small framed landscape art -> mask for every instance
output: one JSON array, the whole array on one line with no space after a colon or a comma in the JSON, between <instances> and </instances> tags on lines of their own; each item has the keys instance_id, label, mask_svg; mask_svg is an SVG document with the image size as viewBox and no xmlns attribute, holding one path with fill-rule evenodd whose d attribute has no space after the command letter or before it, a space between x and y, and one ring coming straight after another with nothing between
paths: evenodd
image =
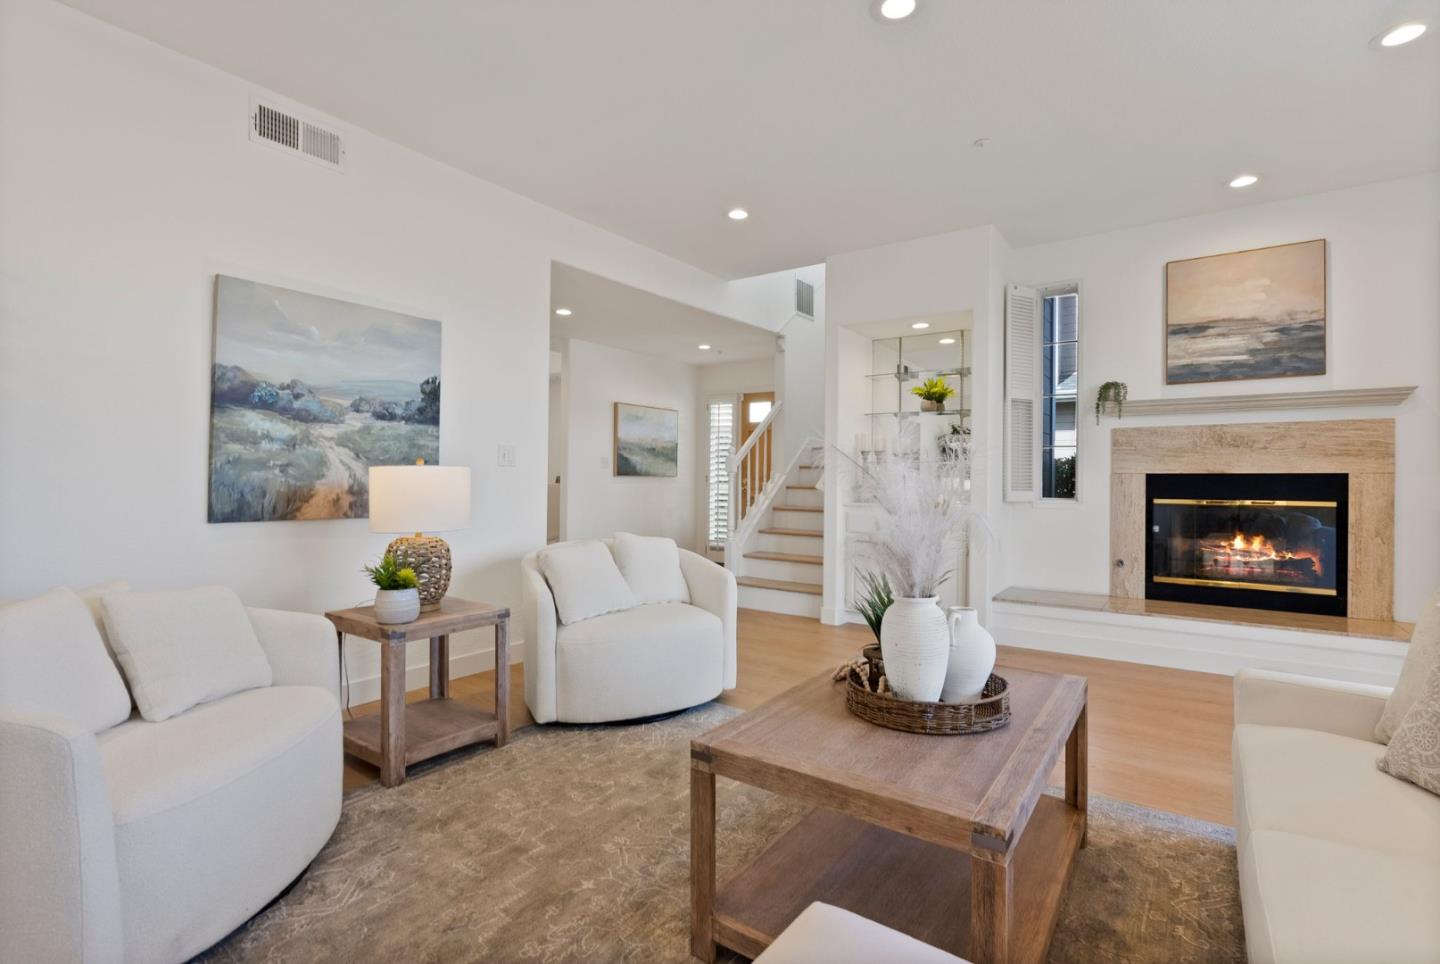
<instances>
[{"instance_id":1,"label":"small framed landscape art","mask_svg":"<svg viewBox=\"0 0 1440 964\"><path fill-rule=\"evenodd\" d=\"M1321 239L1171 262L1165 268L1166 383L1175 384L1318 375L1326 372L1327 279L1327 242Z\"/></svg>"},{"instance_id":2,"label":"small framed landscape art","mask_svg":"<svg viewBox=\"0 0 1440 964\"><path fill-rule=\"evenodd\" d=\"M208 521L216 523L368 517L368 466L439 462L441 325L438 321L223 275L216 278L214 354L212 372Z\"/></svg>"},{"instance_id":3,"label":"small framed landscape art","mask_svg":"<svg viewBox=\"0 0 1440 964\"><path fill-rule=\"evenodd\" d=\"M674 410L617 402L614 406L614 449L613 470L614 476L645 477L676 477L678 473L678 446L679 412Z\"/></svg>"}]
</instances>

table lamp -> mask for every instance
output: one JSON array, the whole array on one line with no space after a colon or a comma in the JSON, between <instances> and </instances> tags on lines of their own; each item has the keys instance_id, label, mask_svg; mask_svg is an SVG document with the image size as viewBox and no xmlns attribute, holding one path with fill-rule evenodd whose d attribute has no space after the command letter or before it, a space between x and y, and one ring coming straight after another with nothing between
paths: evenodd
<instances>
[{"instance_id":1,"label":"table lamp","mask_svg":"<svg viewBox=\"0 0 1440 964\"><path fill-rule=\"evenodd\" d=\"M452 466L427 466L422 459L412 466L373 466L369 468L369 527L372 532L383 533L404 532L413 534L394 539L386 549L400 566L412 568L416 573L422 612L439 606L449 587L452 565L450 548L442 538L424 533L462 529L470 526L470 467Z\"/></svg>"}]
</instances>

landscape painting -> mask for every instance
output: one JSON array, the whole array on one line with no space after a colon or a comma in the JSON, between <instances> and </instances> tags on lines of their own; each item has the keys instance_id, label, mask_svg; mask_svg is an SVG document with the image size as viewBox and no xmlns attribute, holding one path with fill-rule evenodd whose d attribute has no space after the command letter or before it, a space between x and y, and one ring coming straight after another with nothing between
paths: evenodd
<instances>
[{"instance_id":1,"label":"landscape painting","mask_svg":"<svg viewBox=\"0 0 1440 964\"><path fill-rule=\"evenodd\" d=\"M1326 243L1323 239L1167 263L1166 268L1166 381L1171 384L1325 374L1326 367Z\"/></svg>"},{"instance_id":2,"label":"landscape painting","mask_svg":"<svg viewBox=\"0 0 1440 964\"><path fill-rule=\"evenodd\" d=\"M440 373L441 325L436 321L232 277L217 276L212 390L208 519L215 523L368 517L368 466L439 462Z\"/></svg>"},{"instance_id":3,"label":"landscape painting","mask_svg":"<svg viewBox=\"0 0 1440 964\"><path fill-rule=\"evenodd\" d=\"M676 477L678 473L678 447L679 411L616 402L614 414L614 472L615 476Z\"/></svg>"}]
</instances>

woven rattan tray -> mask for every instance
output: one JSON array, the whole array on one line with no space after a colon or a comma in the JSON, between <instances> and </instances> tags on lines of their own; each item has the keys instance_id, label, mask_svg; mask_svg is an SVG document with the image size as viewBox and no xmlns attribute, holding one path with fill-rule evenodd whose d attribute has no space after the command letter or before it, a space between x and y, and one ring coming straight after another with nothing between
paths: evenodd
<instances>
[{"instance_id":1,"label":"woven rattan tray","mask_svg":"<svg viewBox=\"0 0 1440 964\"><path fill-rule=\"evenodd\" d=\"M870 646L863 651L864 660L848 667L845 676L847 708L856 715L874 724L901 731L938 735L953 735L983 733L1003 727L1010 719L1008 684L1005 679L992 673L982 691L981 699L974 703L955 703L908 701L899 699L891 692L878 693L884 669L878 646Z\"/></svg>"}]
</instances>

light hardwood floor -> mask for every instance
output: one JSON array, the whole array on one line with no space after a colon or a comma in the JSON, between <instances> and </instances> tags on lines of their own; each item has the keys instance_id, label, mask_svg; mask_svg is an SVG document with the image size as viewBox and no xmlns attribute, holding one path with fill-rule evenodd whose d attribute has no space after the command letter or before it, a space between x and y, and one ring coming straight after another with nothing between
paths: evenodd
<instances>
[{"instance_id":1,"label":"light hardwood floor","mask_svg":"<svg viewBox=\"0 0 1440 964\"><path fill-rule=\"evenodd\" d=\"M1231 682L1229 677L1006 647L1001 650L999 665L1086 676L1089 681L1089 785L1091 793L1228 825L1233 820L1230 754L1232 719ZM864 626L828 627L813 619L741 609L739 616L737 689L722 695L721 702L749 709L813 674L838 666L874 639ZM493 706L494 675L487 672L452 680L452 697L483 706ZM512 666L511 728L533 723L524 705L522 666ZM346 791L377 780L379 771L361 761L345 757ZM355 707L356 716L378 712L378 702ZM424 698L426 690L417 688L406 699ZM1064 776L1057 770L1052 780L1059 786Z\"/></svg>"}]
</instances>

